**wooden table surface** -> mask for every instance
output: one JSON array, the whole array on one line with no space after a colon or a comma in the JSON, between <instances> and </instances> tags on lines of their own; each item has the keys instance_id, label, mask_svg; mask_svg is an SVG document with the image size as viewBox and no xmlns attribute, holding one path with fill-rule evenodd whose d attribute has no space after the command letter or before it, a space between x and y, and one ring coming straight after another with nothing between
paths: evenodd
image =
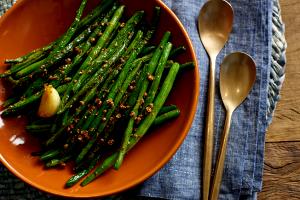
<instances>
[{"instance_id":1,"label":"wooden table surface","mask_svg":"<svg viewBox=\"0 0 300 200\"><path fill-rule=\"evenodd\" d=\"M285 198L287 200L300 199L300 60L300 0L280 0L283 20L286 26L286 37L288 45L287 55L286 78L282 89L280 103L279 101L273 121L267 132L265 153L264 174L263 190L259 195L259 199L271 199L273 200Z\"/></svg>"}]
</instances>

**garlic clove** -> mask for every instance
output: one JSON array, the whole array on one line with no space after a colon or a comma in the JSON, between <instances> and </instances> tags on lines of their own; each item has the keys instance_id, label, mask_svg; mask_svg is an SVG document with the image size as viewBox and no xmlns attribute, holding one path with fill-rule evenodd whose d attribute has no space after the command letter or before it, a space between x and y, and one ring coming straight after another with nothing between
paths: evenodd
<instances>
[{"instance_id":1,"label":"garlic clove","mask_svg":"<svg viewBox=\"0 0 300 200\"><path fill-rule=\"evenodd\" d=\"M54 116L58 110L61 100L59 94L55 88L51 85L45 85L44 88L44 92L42 96L37 115L40 117L46 118Z\"/></svg>"}]
</instances>

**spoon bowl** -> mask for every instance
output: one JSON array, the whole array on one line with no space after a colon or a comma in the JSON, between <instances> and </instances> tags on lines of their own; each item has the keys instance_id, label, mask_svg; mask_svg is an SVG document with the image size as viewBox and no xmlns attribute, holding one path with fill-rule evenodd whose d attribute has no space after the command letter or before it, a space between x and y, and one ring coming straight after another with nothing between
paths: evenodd
<instances>
[{"instance_id":1,"label":"spoon bowl","mask_svg":"<svg viewBox=\"0 0 300 200\"><path fill-rule=\"evenodd\" d=\"M198 27L201 40L208 54L214 54L214 55L218 54L224 45L227 41L230 33L232 29L233 19L233 9L231 5L227 1L219 0L213 0L205 3L200 12L198 19Z\"/></svg>"},{"instance_id":2,"label":"spoon bowl","mask_svg":"<svg viewBox=\"0 0 300 200\"><path fill-rule=\"evenodd\" d=\"M248 55L244 53L240 52L235 52L225 57L223 63L221 64L220 75L220 90L222 99L225 106L228 111L234 109L242 103L249 93L255 81L256 71L255 63L252 58Z\"/></svg>"}]
</instances>

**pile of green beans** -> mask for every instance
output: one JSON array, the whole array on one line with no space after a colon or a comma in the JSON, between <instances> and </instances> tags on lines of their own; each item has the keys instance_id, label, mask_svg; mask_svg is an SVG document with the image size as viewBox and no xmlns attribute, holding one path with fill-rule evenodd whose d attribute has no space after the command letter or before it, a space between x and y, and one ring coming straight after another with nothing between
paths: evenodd
<instances>
[{"instance_id":1,"label":"pile of green beans","mask_svg":"<svg viewBox=\"0 0 300 200\"><path fill-rule=\"evenodd\" d=\"M82 180L81 186L85 186L111 167L119 169L127 152L134 147L150 128L161 124L179 116L180 110L174 105L164 105L179 73L195 65L191 62L180 64L173 60L178 55L185 52L185 48L181 46L175 48L170 41L171 33L166 31L157 46L149 44L157 28L160 17L160 7L155 7L152 21L149 26L145 20L144 11L136 11L126 22L124 14L125 7L114 0L104 0L89 14L83 18L81 17L88 0L82 0L73 22L67 31L55 41L46 46L15 59L7 59L6 63L11 67L5 72L0 77L7 80L12 85L13 95L6 100L3 106L2 116L13 116L26 114L29 122L25 129L33 135L41 138L43 145L41 151L36 153L48 168L64 166L68 161L75 161L74 174L68 181L65 187L70 187ZM44 85L52 85L58 92L61 98L61 102L55 116L48 118L39 118L36 114L43 91Z\"/></svg>"}]
</instances>

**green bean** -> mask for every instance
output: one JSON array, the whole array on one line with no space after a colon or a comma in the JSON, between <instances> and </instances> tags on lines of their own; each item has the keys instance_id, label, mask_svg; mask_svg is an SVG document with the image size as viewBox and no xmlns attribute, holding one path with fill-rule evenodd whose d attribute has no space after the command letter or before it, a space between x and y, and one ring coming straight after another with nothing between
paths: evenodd
<instances>
[{"instance_id":1,"label":"green bean","mask_svg":"<svg viewBox=\"0 0 300 200\"><path fill-rule=\"evenodd\" d=\"M3 116L7 116L15 113L18 112L26 107L31 104L37 102L35 101L39 100L43 93L43 91L41 91L27 98L23 99L12 105L11 105L3 111L1 115ZM62 85L57 88L58 93L63 93L67 87L67 85Z\"/></svg>"},{"instance_id":2,"label":"green bean","mask_svg":"<svg viewBox=\"0 0 300 200\"><path fill-rule=\"evenodd\" d=\"M40 156L40 158L42 161L46 161L55 157L60 154L60 151L56 150L50 150L46 152Z\"/></svg>"},{"instance_id":3,"label":"green bean","mask_svg":"<svg viewBox=\"0 0 300 200\"><path fill-rule=\"evenodd\" d=\"M56 166L64 164L64 163L72 158L72 157L73 156L69 155L67 156L66 156L60 159L53 159L49 161L46 163L46 167L49 168L56 167Z\"/></svg>"},{"instance_id":4,"label":"green bean","mask_svg":"<svg viewBox=\"0 0 300 200\"><path fill-rule=\"evenodd\" d=\"M160 110L158 114L159 115L161 115L176 109L178 109L176 105L170 105L168 106L163 106Z\"/></svg>"},{"instance_id":5,"label":"green bean","mask_svg":"<svg viewBox=\"0 0 300 200\"><path fill-rule=\"evenodd\" d=\"M141 55L146 55L150 53L156 49L158 47L154 46L147 46L149 47L144 47L144 48L141 53Z\"/></svg>"},{"instance_id":6,"label":"green bean","mask_svg":"<svg viewBox=\"0 0 300 200\"><path fill-rule=\"evenodd\" d=\"M180 67L180 71L184 70L188 70L196 68L195 67L195 63L193 62L186 62L188 63L181 64Z\"/></svg>"},{"instance_id":7,"label":"green bean","mask_svg":"<svg viewBox=\"0 0 300 200\"><path fill-rule=\"evenodd\" d=\"M113 166L113 164L117 158L118 155L119 154L115 153L113 154L104 160L104 162L98 167L96 169L91 175L87 176L87 178L85 178L83 182L79 185L84 186L85 186L91 182L104 172Z\"/></svg>"},{"instance_id":8,"label":"green bean","mask_svg":"<svg viewBox=\"0 0 300 200\"><path fill-rule=\"evenodd\" d=\"M88 167L88 168L82 170L71 177L67 182L65 186L68 188L71 187L78 182L94 168L101 157L99 154L98 156L97 156L93 159Z\"/></svg>"},{"instance_id":9,"label":"green bean","mask_svg":"<svg viewBox=\"0 0 300 200\"><path fill-rule=\"evenodd\" d=\"M172 50L169 57L171 58L169 59L172 59L185 52L186 52L186 50L185 46L180 46Z\"/></svg>"},{"instance_id":10,"label":"green bean","mask_svg":"<svg viewBox=\"0 0 300 200\"><path fill-rule=\"evenodd\" d=\"M158 126L166 122L167 121L172 120L170 119L177 118L179 116L180 112L180 110L176 108L176 109L169 111L163 114L157 116L153 122L154 123L150 126Z\"/></svg>"},{"instance_id":11,"label":"green bean","mask_svg":"<svg viewBox=\"0 0 300 200\"><path fill-rule=\"evenodd\" d=\"M115 0L102 0L100 4L91 12L85 17L81 20L76 31L77 32L79 32L94 21L95 20L108 9L114 4Z\"/></svg>"}]
</instances>

